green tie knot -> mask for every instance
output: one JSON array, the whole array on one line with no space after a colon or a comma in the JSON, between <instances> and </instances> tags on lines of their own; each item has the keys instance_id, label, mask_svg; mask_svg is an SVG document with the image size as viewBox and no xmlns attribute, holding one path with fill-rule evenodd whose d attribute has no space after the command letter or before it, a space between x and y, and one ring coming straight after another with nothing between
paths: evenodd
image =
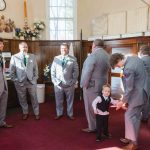
<instances>
[{"instance_id":1,"label":"green tie knot","mask_svg":"<svg viewBox=\"0 0 150 150\"><path fill-rule=\"evenodd\" d=\"M64 57L62 61L62 65L63 67L66 63L66 58Z\"/></svg>"}]
</instances>

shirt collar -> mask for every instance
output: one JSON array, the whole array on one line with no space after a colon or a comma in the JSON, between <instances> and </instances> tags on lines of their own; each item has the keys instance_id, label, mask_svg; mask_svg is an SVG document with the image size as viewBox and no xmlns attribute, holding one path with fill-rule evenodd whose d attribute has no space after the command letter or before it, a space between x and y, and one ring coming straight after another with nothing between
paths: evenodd
<instances>
[{"instance_id":1,"label":"shirt collar","mask_svg":"<svg viewBox=\"0 0 150 150\"><path fill-rule=\"evenodd\" d=\"M66 55L62 55L62 59L64 59L65 57L65 60L68 56L68 54Z\"/></svg>"},{"instance_id":2,"label":"shirt collar","mask_svg":"<svg viewBox=\"0 0 150 150\"><path fill-rule=\"evenodd\" d=\"M107 96L103 96L105 100L109 98Z\"/></svg>"}]
</instances>

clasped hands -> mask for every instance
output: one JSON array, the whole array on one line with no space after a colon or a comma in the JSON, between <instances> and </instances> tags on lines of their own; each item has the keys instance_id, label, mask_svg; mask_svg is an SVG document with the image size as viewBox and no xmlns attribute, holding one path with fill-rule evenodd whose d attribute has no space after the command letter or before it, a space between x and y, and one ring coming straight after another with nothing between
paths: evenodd
<instances>
[{"instance_id":1,"label":"clasped hands","mask_svg":"<svg viewBox=\"0 0 150 150\"><path fill-rule=\"evenodd\" d=\"M65 83L61 81L59 84L59 86L63 88L67 88L72 86L75 85L73 81L68 84Z\"/></svg>"},{"instance_id":2,"label":"clasped hands","mask_svg":"<svg viewBox=\"0 0 150 150\"><path fill-rule=\"evenodd\" d=\"M122 102L124 101L119 101L116 105L116 110L118 110L122 108L122 109L126 110L127 108L127 103Z\"/></svg>"}]
</instances>

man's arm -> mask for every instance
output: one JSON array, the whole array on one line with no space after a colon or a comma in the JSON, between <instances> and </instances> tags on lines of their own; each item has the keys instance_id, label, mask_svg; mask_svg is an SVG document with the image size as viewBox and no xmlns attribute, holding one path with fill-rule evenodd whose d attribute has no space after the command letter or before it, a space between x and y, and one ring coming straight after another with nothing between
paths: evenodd
<instances>
[{"instance_id":1,"label":"man's arm","mask_svg":"<svg viewBox=\"0 0 150 150\"><path fill-rule=\"evenodd\" d=\"M55 61L57 61L55 59L57 58L54 58L54 59L51 66L51 77L53 84L57 86L58 85L61 83L61 80L56 78L56 65L57 65Z\"/></svg>"},{"instance_id":2,"label":"man's arm","mask_svg":"<svg viewBox=\"0 0 150 150\"><path fill-rule=\"evenodd\" d=\"M35 61L34 68L33 77L36 81L38 78L38 67L36 59L36 56L34 54L34 61L35 59L34 63Z\"/></svg>"},{"instance_id":3,"label":"man's arm","mask_svg":"<svg viewBox=\"0 0 150 150\"><path fill-rule=\"evenodd\" d=\"M14 56L12 56L10 62L9 71L10 69L10 76L12 81L16 81L17 80L16 77L17 79L16 75L16 71L15 60Z\"/></svg>"},{"instance_id":4,"label":"man's arm","mask_svg":"<svg viewBox=\"0 0 150 150\"><path fill-rule=\"evenodd\" d=\"M70 86L76 83L78 79L79 73L79 69L77 61L77 59L75 57L73 64L73 78L71 84L70 82Z\"/></svg>"},{"instance_id":5,"label":"man's arm","mask_svg":"<svg viewBox=\"0 0 150 150\"><path fill-rule=\"evenodd\" d=\"M134 85L134 72L132 70L126 69L124 73L124 79L125 89L125 93L124 93L122 101L125 103L128 103L129 100L132 93L132 92Z\"/></svg>"},{"instance_id":6,"label":"man's arm","mask_svg":"<svg viewBox=\"0 0 150 150\"><path fill-rule=\"evenodd\" d=\"M91 54L91 55L87 57L86 63L84 67L84 69L82 73L81 84L82 87L88 88L89 83L93 72L95 63L95 59L94 55Z\"/></svg>"}]
</instances>

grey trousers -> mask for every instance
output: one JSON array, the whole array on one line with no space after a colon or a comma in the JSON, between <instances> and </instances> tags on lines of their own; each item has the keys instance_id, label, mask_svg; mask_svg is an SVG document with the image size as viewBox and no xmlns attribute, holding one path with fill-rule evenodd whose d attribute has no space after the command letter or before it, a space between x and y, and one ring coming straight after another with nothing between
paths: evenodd
<instances>
[{"instance_id":1,"label":"grey trousers","mask_svg":"<svg viewBox=\"0 0 150 150\"><path fill-rule=\"evenodd\" d=\"M93 91L94 90L83 88L83 94L85 109L86 116L88 124L88 128L91 130L95 130L96 128L96 120L94 112L92 107L92 103L94 99L98 96L98 93Z\"/></svg>"},{"instance_id":2,"label":"grey trousers","mask_svg":"<svg viewBox=\"0 0 150 150\"><path fill-rule=\"evenodd\" d=\"M34 85L29 82L29 81L25 81L23 85L19 83L15 83L16 90L18 95L19 101L22 108L23 114L27 114L29 113L27 99L27 90L30 96L31 101L33 109L35 115L39 115L39 105L37 99L37 95L36 86L38 85L34 84Z\"/></svg>"},{"instance_id":3,"label":"grey trousers","mask_svg":"<svg viewBox=\"0 0 150 150\"><path fill-rule=\"evenodd\" d=\"M142 112L142 119L148 119L150 116L150 94L148 98L148 99L144 105Z\"/></svg>"},{"instance_id":4,"label":"grey trousers","mask_svg":"<svg viewBox=\"0 0 150 150\"><path fill-rule=\"evenodd\" d=\"M0 97L0 126L4 125L5 124L6 124L5 120L6 114L7 105L8 95L8 91L6 90L5 89Z\"/></svg>"},{"instance_id":5,"label":"grey trousers","mask_svg":"<svg viewBox=\"0 0 150 150\"><path fill-rule=\"evenodd\" d=\"M67 88L63 88L59 86L54 86L55 93L56 107L56 112L57 116L59 116L63 115L63 109L64 95L66 96L67 106L67 115L69 116L73 116L73 107L74 97L74 93L75 89L74 86L72 86Z\"/></svg>"},{"instance_id":6,"label":"grey trousers","mask_svg":"<svg viewBox=\"0 0 150 150\"><path fill-rule=\"evenodd\" d=\"M143 108L143 105L135 107L130 107L130 105L125 113L125 138L129 139L137 143L140 126L141 120L141 112Z\"/></svg>"}]
</instances>

